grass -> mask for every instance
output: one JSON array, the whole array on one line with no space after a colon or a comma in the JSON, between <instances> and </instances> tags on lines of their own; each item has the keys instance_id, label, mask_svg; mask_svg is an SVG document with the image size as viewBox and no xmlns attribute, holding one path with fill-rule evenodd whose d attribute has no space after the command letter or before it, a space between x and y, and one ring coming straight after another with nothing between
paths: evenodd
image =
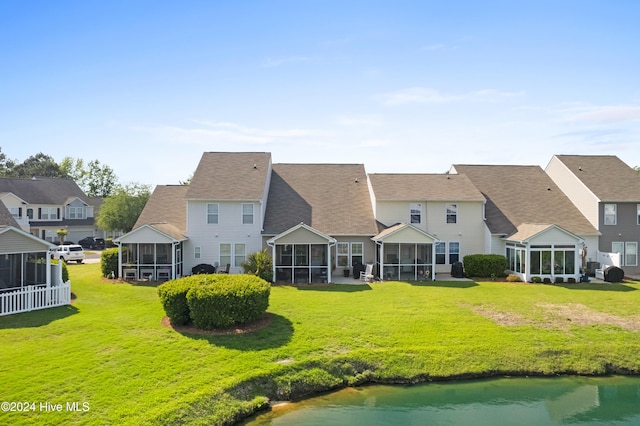
<instances>
[{"instance_id":1,"label":"grass","mask_svg":"<svg viewBox=\"0 0 640 426\"><path fill-rule=\"evenodd\" d=\"M105 283L99 276L99 264L68 265L75 299L73 306L0 317L0 376L2 401L36 402L35 412L0 412L0 423L23 424L219 424L230 423L275 399L296 398L306 393L366 382L410 383L428 380L504 375L527 375L640 373L640 283L551 285L493 282L376 283L363 286L340 286L272 287L269 311L273 319L267 327L245 335L187 335L164 327L160 322L164 315L154 286ZM44 412L39 403L63 404L63 413ZM66 403L78 402L81 412L66 411Z\"/></svg>"}]
</instances>

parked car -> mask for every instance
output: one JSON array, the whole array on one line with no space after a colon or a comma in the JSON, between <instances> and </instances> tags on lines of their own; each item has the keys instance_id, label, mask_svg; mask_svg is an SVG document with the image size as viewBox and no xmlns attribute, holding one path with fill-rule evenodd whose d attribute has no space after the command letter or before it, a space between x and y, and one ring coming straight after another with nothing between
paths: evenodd
<instances>
[{"instance_id":1,"label":"parked car","mask_svg":"<svg viewBox=\"0 0 640 426\"><path fill-rule=\"evenodd\" d=\"M84 248L91 249L104 249L105 247L105 241L103 238L87 237L82 239L77 243L80 245Z\"/></svg>"},{"instance_id":2,"label":"parked car","mask_svg":"<svg viewBox=\"0 0 640 426\"><path fill-rule=\"evenodd\" d=\"M79 245L76 244L72 245L60 245L55 249L51 253L51 259L58 259L67 262L74 261L78 263L83 263L85 259L85 255L83 247Z\"/></svg>"}]
</instances>

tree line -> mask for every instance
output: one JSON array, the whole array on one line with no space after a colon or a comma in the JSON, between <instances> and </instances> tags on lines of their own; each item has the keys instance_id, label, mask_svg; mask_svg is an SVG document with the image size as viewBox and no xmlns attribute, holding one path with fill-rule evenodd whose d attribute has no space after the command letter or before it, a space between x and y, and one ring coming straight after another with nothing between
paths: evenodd
<instances>
[{"instance_id":1,"label":"tree line","mask_svg":"<svg viewBox=\"0 0 640 426\"><path fill-rule=\"evenodd\" d=\"M24 178L43 177L72 179L88 197L104 198L96 220L97 226L106 231L120 230L127 232L131 230L150 196L150 185L135 183L121 184L112 168L98 160L93 160L86 162L82 159L76 159L66 156L59 164L50 156L41 152L31 156L21 162L8 158L0 146L0 178Z\"/></svg>"}]
</instances>

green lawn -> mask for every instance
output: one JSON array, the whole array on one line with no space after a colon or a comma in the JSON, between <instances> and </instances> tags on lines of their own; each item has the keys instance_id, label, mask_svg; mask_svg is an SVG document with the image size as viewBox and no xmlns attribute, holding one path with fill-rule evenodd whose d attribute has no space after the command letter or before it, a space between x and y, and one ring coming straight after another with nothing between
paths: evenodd
<instances>
[{"instance_id":1,"label":"green lawn","mask_svg":"<svg viewBox=\"0 0 640 426\"><path fill-rule=\"evenodd\" d=\"M71 306L0 318L0 401L35 402L35 412L0 412L0 424L113 424L221 424L262 405L267 399L286 399L309 391L370 381L387 382L412 382L451 377L470 377L498 374L593 374L640 373L640 283L550 285L492 282L375 283L368 286L343 286L273 287L269 310L273 320L267 327L246 335L204 336L181 334L160 324L164 315L154 287L107 283L99 277L99 264L69 265L72 289L77 298ZM43 411L45 403L62 404L62 413ZM67 411L66 403L78 402L79 411Z\"/></svg>"}]
</instances>

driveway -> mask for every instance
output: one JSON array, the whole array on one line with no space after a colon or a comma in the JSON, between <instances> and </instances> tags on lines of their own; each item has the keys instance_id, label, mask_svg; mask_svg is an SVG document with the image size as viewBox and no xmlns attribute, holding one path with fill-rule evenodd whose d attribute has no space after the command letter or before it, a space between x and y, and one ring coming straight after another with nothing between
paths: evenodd
<instances>
[{"instance_id":1,"label":"driveway","mask_svg":"<svg viewBox=\"0 0 640 426\"><path fill-rule=\"evenodd\" d=\"M85 262L83 263L100 263L102 252L102 250L92 249L87 249L85 252Z\"/></svg>"}]
</instances>

